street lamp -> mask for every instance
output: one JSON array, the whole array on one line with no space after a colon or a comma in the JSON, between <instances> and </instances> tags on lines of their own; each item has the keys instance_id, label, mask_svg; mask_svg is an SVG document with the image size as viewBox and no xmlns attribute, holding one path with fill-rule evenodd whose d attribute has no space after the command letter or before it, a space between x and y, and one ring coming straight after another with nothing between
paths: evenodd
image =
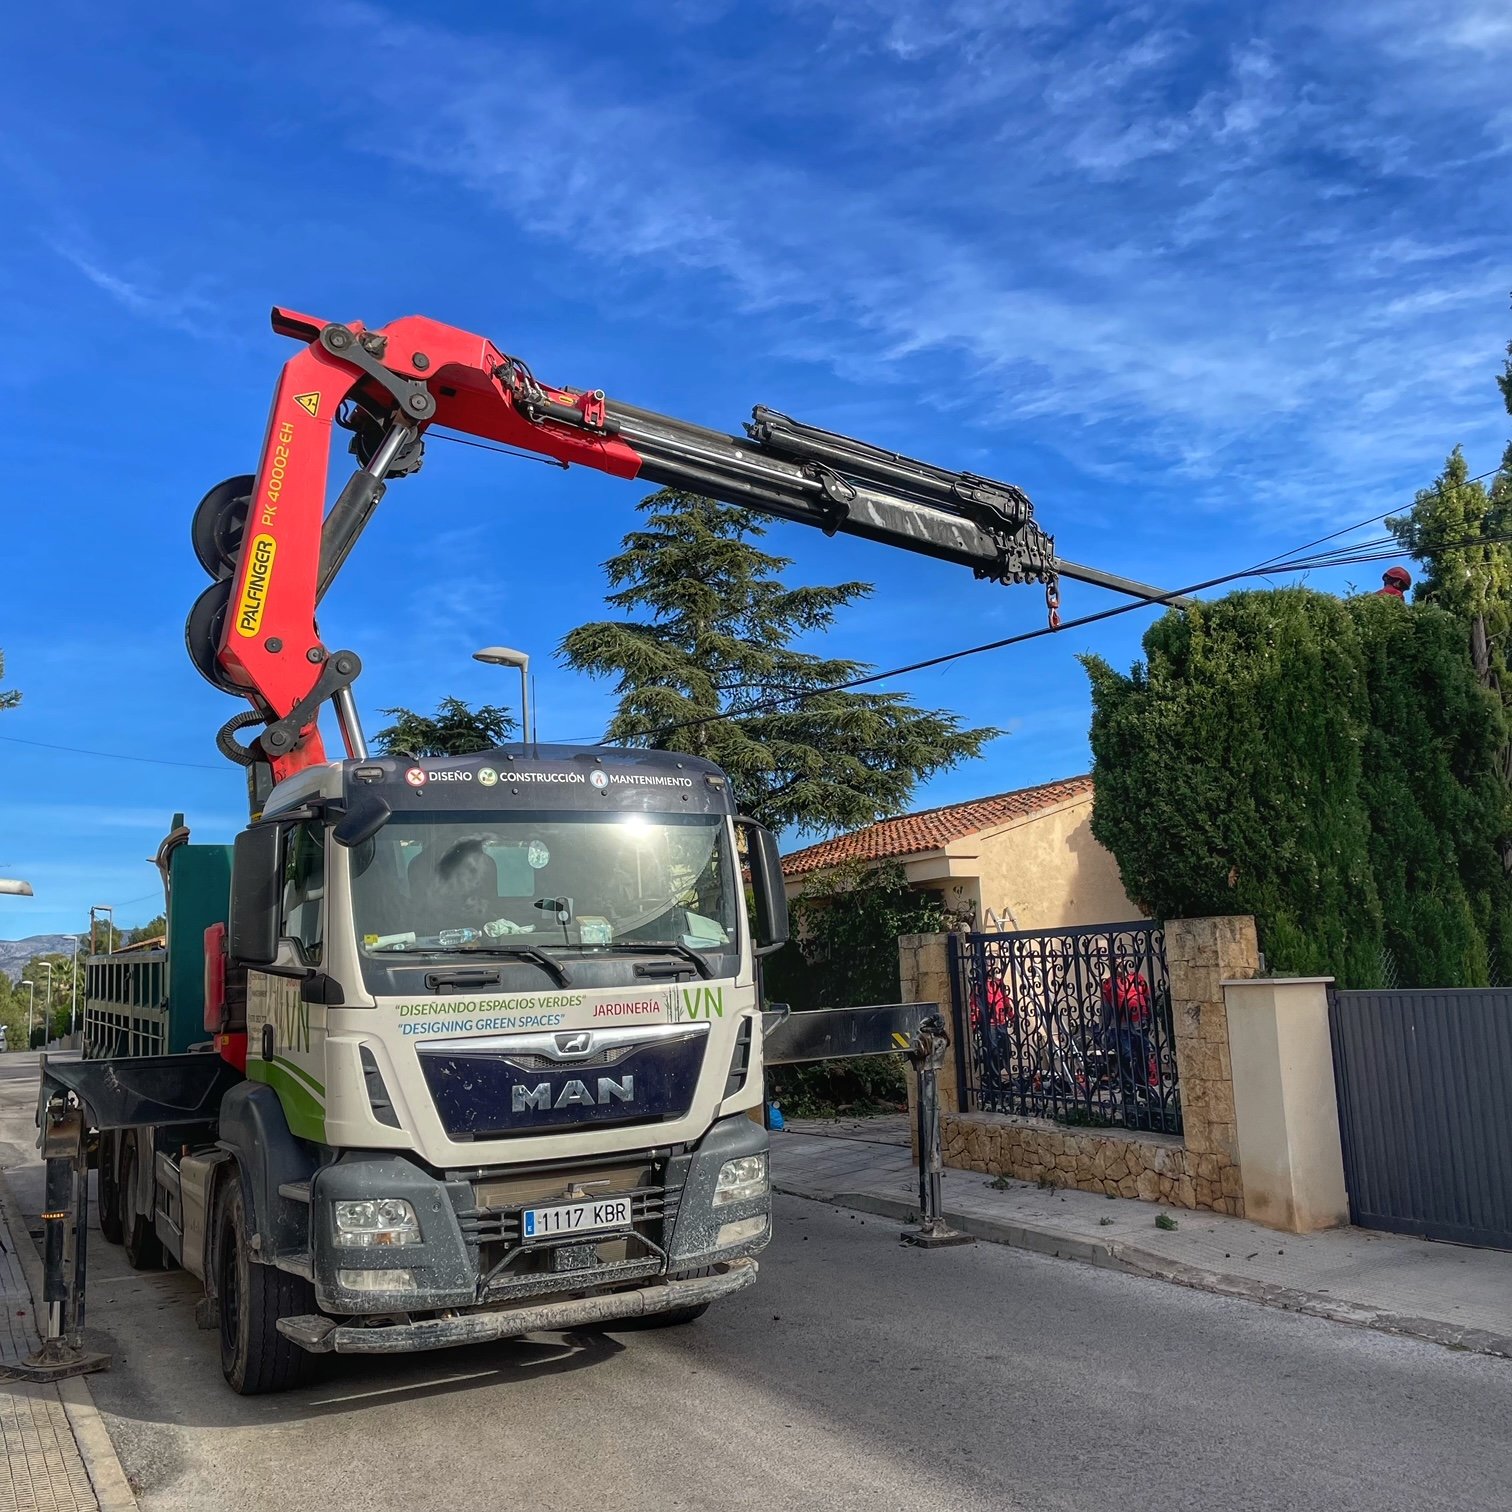
<instances>
[{"instance_id":1,"label":"street lamp","mask_svg":"<svg viewBox=\"0 0 1512 1512\"><path fill-rule=\"evenodd\" d=\"M112 936L114 932L113 913L113 905L93 905L90 909L90 924L91 954L95 954L95 933L96 915L101 914L110 915L107 924L106 943L105 948L108 955L112 949Z\"/></svg>"},{"instance_id":2,"label":"street lamp","mask_svg":"<svg viewBox=\"0 0 1512 1512\"><path fill-rule=\"evenodd\" d=\"M34 1030L34 1017L35 983L28 979L23 979L20 984L26 986L29 990L28 1031L26 1049L30 1052Z\"/></svg>"},{"instance_id":3,"label":"street lamp","mask_svg":"<svg viewBox=\"0 0 1512 1512\"><path fill-rule=\"evenodd\" d=\"M71 970L70 1038L76 1033L77 1025L77 998L78 976L77 970L80 936L73 935L73 954Z\"/></svg>"},{"instance_id":4,"label":"street lamp","mask_svg":"<svg viewBox=\"0 0 1512 1512\"><path fill-rule=\"evenodd\" d=\"M527 653L501 646L490 646L474 652L474 659L484 663L517 668L520 673L522 693L522 719L521 726L523 743L530 744L532 739L531 719L528 692L528 677L529 657Z\"/></svg>"},{"instance_id":5,"label":"street lamp","mask_svg":"<svg viewBox=\"0 0 1512 1512\"><path fill-rule=\"evenodd\" d=\"M32 886L27 882L16 879L0 878L0 895L34 896Z\"/></svg>"},{"instance_id":6,"label":"street lamp","mask_svg":"<svg viewBox=\"0 0 1512 1512\"><path fill-rule=\"evenodd\" d=\"M45 996L44 1021L46 1032L46 1037L50 1039L51 1011L51 990L53 978L53 964L49 961L37 961L37 969L45 970L48 974Z\"/></svg>"}]
</instances>

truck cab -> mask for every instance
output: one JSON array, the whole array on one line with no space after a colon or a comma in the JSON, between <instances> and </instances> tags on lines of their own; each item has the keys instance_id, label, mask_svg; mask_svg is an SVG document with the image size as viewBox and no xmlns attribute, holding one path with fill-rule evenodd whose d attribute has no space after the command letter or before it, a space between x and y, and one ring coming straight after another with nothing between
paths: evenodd
<instances>
[{"instance_id":1,"label":"truck cab","mask_svg":"<svg viewBox=\"0 0 1512 1512\"><path fill-rule=\"evenodd\" d=\"M176 1059L229 1061L239 1070L199 1140L151 1137L131 1164L139 1189L120 1209L151 1216L154 1237L205 1283L228 1378L238 1390L269 1390L295 1381L307 1353L420 1349L590 1322L682 1322L751 1281L770 1230L758 959L786 937L786 907L773 837L734 813L727 779L713 764L672 752L515 746L456 758L380 757L329 763L284 780L234 846L223 958L213 925L202 1004L209 1045ZM177 901L169 890L169 958Z\"/></svg>"}]
</instances>

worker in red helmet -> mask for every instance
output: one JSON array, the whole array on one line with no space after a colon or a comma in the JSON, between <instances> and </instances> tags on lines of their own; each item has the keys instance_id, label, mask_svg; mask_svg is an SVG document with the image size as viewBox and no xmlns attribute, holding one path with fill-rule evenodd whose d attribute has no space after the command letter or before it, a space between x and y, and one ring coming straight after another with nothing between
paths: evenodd
<instances>
[{"instance_id":1,"label":"worker in red helmet","mask_svg":"<svg viewBox=\"0 0 1512 1512\"><path fill-rule=\"evenodd\" d=\"M1389 596L1405 602L1406 591L1411 587L1411 576L1404 567L1397 565L1389 568L1383 575L1383 586L1378 592L1378 596Z\"/></svg>"}]
</instances>

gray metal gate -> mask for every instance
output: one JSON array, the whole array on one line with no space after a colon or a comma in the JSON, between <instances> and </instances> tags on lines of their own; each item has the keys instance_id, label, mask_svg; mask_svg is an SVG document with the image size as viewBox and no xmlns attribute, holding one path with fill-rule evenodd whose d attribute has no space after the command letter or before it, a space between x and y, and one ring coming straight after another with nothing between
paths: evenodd
<instances>
[{"instance_id":1,"label":"gray metal gate","mask_svg":"<svg viewBox=\"0 0 1512 1512\"><path fill-rule=\"evenodd\" d=\"M1345 1171L1353 1222L1361 1226L1474 1245L1512 1249L1512 991L1497 989L1334 992L1330 1012Z\"/></svg>"}]
</instances>

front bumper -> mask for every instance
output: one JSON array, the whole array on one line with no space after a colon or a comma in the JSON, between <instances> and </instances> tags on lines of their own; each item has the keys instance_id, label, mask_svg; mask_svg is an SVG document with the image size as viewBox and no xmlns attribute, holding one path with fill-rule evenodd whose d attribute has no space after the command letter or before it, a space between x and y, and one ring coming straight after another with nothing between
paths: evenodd
<instances>
[{"instance_id":1,"label":"front bumper","mask_svg":"<svg viewBox=\"0 0 1512 1512\"><path fill-rule=\"evenodd\" d=\"M745 1288L756 1279L758 1267L754 1259L740 1259L718 1267L712 1276L672 1280L636 1290L404 1323L384 1323L367 1326L340 1323L319 1314L278 1319L278 1330L310 1353L383 1354L423 1351L499 1340L537 1332L569 1330L707 1304Z\"/></svg>"},{"instance_id":2,"label":"front bumper","mask_svg":"<svg viewBox=\"0 0 1512 1512\"><path fill-rule=\"evenodd\" d=\"M757 1255L770 1238L770 1191L715 1208L716 1182L725 1162L767 1151L767 1131L746 1117L719 1120L693 1148L648 1163L614 1192L632 1199L634 1232L532 1240L521 1234L522 1207L566 1200L577 1183L603 1177L609 1168L589 1157L548 1167L496 1172L471 1179L439 1179L397 1155L351 1152L318 1172L311 1184L311 1269L319 1310L332 1315L421 1315L526 1304L552 1305L552 1299L643 1288ZM417 1217L420 1241L378 1249L340 1249L332 1243L334 1201L383 1197L407 1201ZM342 1285L342 1272L358 1269L371 1279L360 1292ZM743 1237L734 1240L730 1227L744 1224ZM383 1286L384 1273L394 1272L394 1287ZM532 1195L521 1196L522 1180Z\"/></svg>"}]
</instances>

